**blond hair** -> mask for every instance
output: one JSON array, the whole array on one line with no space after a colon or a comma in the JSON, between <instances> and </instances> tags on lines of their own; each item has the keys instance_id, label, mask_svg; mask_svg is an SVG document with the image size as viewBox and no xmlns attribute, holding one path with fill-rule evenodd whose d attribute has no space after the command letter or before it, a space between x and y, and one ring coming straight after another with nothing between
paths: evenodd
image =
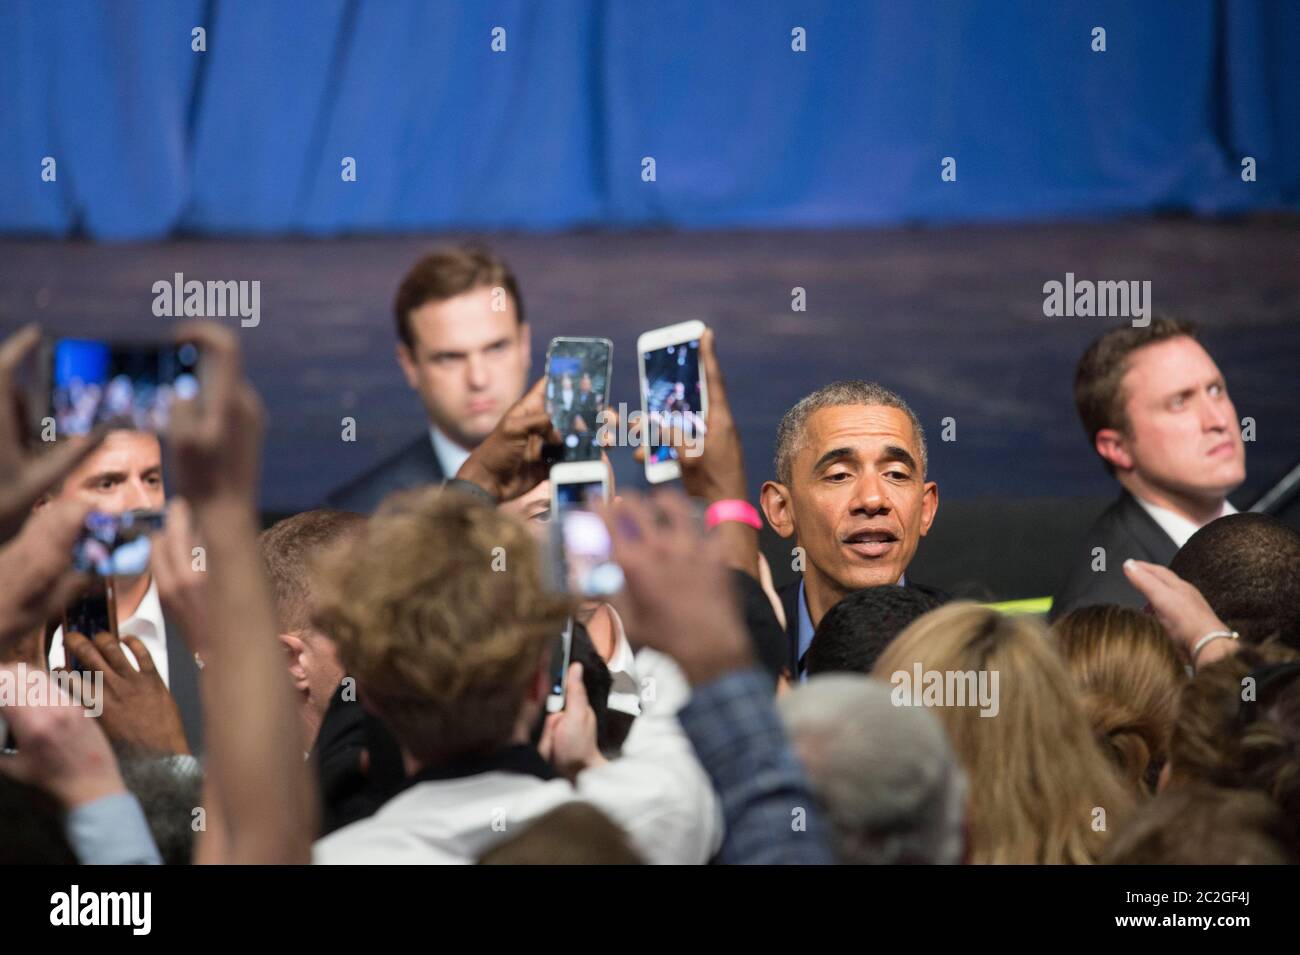
<instances>
[{"instance_id":1,"label":"blond hair","mask_svg":"<svg viewBox=\"0 0 1300 955\"><path fill-rule=\"evenodd\" d=\"M354 543L323 560L319 603L312 620L336 642L344 671L356 678L360 695L381 717L407 752L427 766L493 751L509 741L545 649L561 630L569 603L544 591L538 551L527 529L507 516L456 491L430 488L390 496Z\"/></svg>"},{"instance_id":2,"label":"blond hair","mask_svg":"<svg viewBox=\"0 0 1300 955\"><path fill-rule=\"evenodd\" d=\"M1154 617L1130 608L1102 605L1077 608L1058 620L1052 628L1057 648L1081 693L1081 700L1096 738L1134 792L1146 797L1154 788L1154 776L1167 758L1169 741L1177 714L1178 696L1188 677L1168 634Z\"/></svg>"},{"instance_id":3,"label":"blond hair","mask_svg":"<svg viewBox=\"0 0 1300 955\"><path fill-rule=\"evenodd\" d=\"M918 663L925 672L997 674L999 695L995 715L984 716L974 707L948 705L935 708L968 775L970 798L970 858L974 863L1091 863L1097 860L1110 830L1129 812L1133 800L1094 740L1075 689L1061 661L1050 647L1044 626L1034 618L1006 616L973 603L956 602L926 614L902 632L880 657L872 675L888 681L899 672L910 673Z\"/></svg>"}]
</instances>

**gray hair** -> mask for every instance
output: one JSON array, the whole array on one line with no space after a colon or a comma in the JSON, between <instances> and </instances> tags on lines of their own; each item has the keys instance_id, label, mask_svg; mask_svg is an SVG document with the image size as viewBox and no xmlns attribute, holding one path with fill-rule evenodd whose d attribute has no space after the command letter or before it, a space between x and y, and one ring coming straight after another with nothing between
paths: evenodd
<instances>
[{"instance_id":1,"label":"gray hair","mask_svg":"<svg viewBox=\"0 0 1300 955\"><path fill-rule=\"evenodd\" d=\"M804 762L813 789L828 817L840 861L850 864L955 864L963 860L966 780L939 720L924 708L895 706L887 684L864 675L835 673L815 677L778 700L778 708L791 740Z\"/></svg>"},{"instance_id":2,"label":"gray hair","mask_svg":"<svg viewBox=\"0 0 1300 955\"><path fill-rule=\"evenodd\" d=\"M920 465L923 478L926 471L928 456L924 430L914 411L898 394L877 383L861 380L841 380L826 385L800 400L783 417L777 430L774 466L778 481L788 487L791 483L793 459L803 445L807 422L813 413L825 408L857 405L895 408L906 414L914 429L919 447Z\"/></svg>"}]
</instances>

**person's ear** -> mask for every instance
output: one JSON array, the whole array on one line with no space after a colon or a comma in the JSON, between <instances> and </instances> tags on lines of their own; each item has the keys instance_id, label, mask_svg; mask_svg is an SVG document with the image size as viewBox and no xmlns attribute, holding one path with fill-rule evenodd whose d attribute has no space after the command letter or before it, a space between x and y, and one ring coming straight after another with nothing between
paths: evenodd
<instances>
[{"instance_id":1,"label":"person's ear","mask_svg":"<svg viewBox=\"0 0 1300 955\"><path fill-rule=\"evenodd\" d=\"M544 653L538 664L527 700L529 703L544 705L550 691L550 679L549 670L550 658L549 654Z\"/></svg>"},{"instance_id":2,"label":"person's ear","mask_svg":"<svg viewBox=\"0 0 1300 955\"><path fill-rule=\"evenodd\" d=\"M796 529L791 495L789 489L784 485L774 481L766 481L760 490L760 505L769 524L780 537L788 539L794 535Z\"/></svg>"},{"instance_id":3,"label":"person's ear","mask_svg":"<svg viewBox=\"0 0 1300 955\"><path fill-rule=\"evenodd\" d=\"M926 536L936 516L939 502L939 495L936 481L925 482L921 507L920 537Z\"/></svg>"},{"instance_id":4,"label":"person's ear","mask_svg":"<svg viewBox=\"0 0 1300 955\"><path fill-rule=\"evenodd\" d=\"M410 388L417 391L419 382L418 375L418 366L414 352L403 342L399 341L396 346L396 357Z\"/></svg>"},{"instance_id":5,"label":"person's ear","mask_svg":"<svg viewBox=\"0 0 1300 955\"><path fill-rule=\"evenodd\" d=\"M303 640L294 633L281 633L277 637L285 648L288 659L288 670L295 690L306 691L309 687L307 672L303 662L303 656L306 646Z\"/></svg>"},{"instance_id":6,"label":"person's ear","mask_svg":"<svg viewBox=\"0 0 1300 955\"><path fill-rule=\"evenodd\" d=\"M1094 446L1097 453L1117 471L1130 471L1134 465L1133 458L1130 452L1128 439L1118 429L1104 428L1098 431L1094 439Z\"/></svg>"}]
</instances>

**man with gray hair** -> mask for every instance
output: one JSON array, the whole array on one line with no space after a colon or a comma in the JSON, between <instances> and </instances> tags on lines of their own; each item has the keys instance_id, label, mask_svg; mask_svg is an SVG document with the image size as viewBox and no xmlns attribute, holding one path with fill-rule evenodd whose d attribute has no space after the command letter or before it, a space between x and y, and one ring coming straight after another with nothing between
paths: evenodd
<instances>
[{"instance_id":1,"label":"man with gray hair","mask_svg":"<svg viewBox=\"0 0 1300 955\"><path fill-rule=\"evenodd\" d=\"M783 418L777 432L775 463L777 479L763 484L760 501L767 520L780 537L796 540L795 567L803 572L802 578L781 591L790 643L790 676L799 677L817 625L828 610L849 593L868 587L885 585L916 586L904 577L921 538L928 533L938 508L938 485L926 479L927 454L923 429L914 412L897 394L873 382L850 380L829 384L801 400Z\"/></svg>"},{"instance_id":2,"label":"man with gray hair","mask_svg":"<svg viewBox=\"0 0 1300 955\"><path fill-rule=\"evenodd\" d=\"M923 707L894 706L888 685L861 674L829 674L815 677L778 700L778 708L792 744L805 766L812 788L831 823L834 846L842 864L958 864L964 861L966 845L966 782L939 721Z\"/></svg>"}]
</instances>

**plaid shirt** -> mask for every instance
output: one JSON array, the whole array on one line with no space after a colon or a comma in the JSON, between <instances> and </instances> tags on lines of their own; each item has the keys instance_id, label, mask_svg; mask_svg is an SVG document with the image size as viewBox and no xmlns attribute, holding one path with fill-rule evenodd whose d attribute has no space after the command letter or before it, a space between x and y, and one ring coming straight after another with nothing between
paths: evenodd
<instances>
[{"instance_id":1,"label":"plaid shirt","mask_svg":"<svg viewBox=\"0 0 1300 955\"><path fill-rule=\"evenodd\" d=\"M773 702L771 678L757 668L732 673L693 690L690 701L677 716L721 799L726 828L724 840L715 861L726 864L830 864L835 862L824 823L801 766L788 743Z\"/></svg>"}]
</instances>

